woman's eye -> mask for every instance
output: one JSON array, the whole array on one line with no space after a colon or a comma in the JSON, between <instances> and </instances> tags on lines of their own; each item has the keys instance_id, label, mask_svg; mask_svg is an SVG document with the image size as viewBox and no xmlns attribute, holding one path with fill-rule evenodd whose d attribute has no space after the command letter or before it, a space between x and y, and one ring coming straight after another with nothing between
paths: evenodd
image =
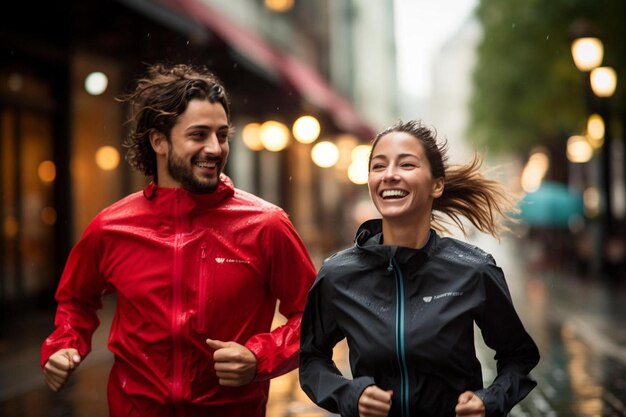
<instances>
[{"instance_id":1,"label":"woman's eye","mask_svg":"<svg viewBox=\"0 0 626 417\"><path fill-rule=\"evenodd\" d=\"M384 169L384 165L382 164L374 164L371 166L371 170L377 170Z\"/></svg>"}]
</instances>

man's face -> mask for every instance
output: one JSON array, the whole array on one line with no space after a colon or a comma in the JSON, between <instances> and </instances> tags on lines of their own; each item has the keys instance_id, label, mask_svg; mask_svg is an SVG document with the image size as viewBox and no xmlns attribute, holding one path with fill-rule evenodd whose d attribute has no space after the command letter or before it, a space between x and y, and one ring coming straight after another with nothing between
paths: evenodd
<instances>
[{"instance_id":1,"label":"man's face","mask_svg":"<svg viewBox=\"0 0 626 417\"><path fill-rule=\"evenodd\" d=\"M159 177L159 185L167 187L181 187L191 192L200 194L213 192L216 188L221 174L226 164L229 152L229 125L225 110L220 103L212 103L207 100L191 100L185 112L181 114L171 131L170 140L168 144L166 178L162 178L163 172Z\"/></svg>"}]
</instances>

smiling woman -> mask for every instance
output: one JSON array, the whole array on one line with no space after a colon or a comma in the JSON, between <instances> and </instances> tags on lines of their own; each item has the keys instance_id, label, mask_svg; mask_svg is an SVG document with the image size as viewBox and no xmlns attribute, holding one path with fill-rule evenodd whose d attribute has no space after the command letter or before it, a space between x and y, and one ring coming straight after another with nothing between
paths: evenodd
<instances>
[{"instance_id":1,"label":"smiling woman","mask_svg":"<svg viewBox=\"0 0 626 417\"><path fill-rule=\"evenodd\" d=\"M362 224L356 234L355 245L328 258L323 265L310 292L302 321L300 368L301 387L317 405L343 416L403 416L417 415L442 416L504 416L537 385L528 374L539 360L538 349L517 315L503 273L489 253L456 239L439 236L436 229L443 230L442 214L465 231L460 217L466 217L476 228L497 237L506 229L499 220L514 210L514 200L499 183L487 178L480 172L481 160L477 157L467 166L447 167L446 143L438 143L435 133L418 120L394 125L378 134L372 143L368 182L371 199L382 217ZM476 357L474 343L474 324L479 326L485 343L496 352L498 375L488 387L483 385L481 365ZM332 358L333 347L345 337L350 341L350 366L353 379L346 378L338 370Z\"/></svg>"},{"instance_id":2,"label":"smiling woman","mask_svg":"<svg viewBox=\"0 0 626 417\"><path fill-rule=\"evenodd\" d=\"M423 246L427 237L427 232L430 228L430 218L434 199L440 197L443 190L443 176L434 177L429 161L425 154L425 148L410 133L398 131L392 131L379 139L371 154L369 181L370 194L374 204L383 217L385 223L389 225L389 232L396 231L406 236L399 236L395 233L387 233L387 244L399 244L402 240L402 246L419 247ZM417 227L404 228L405 225L416 225ZM422 238L417 242L411 240Z\"/></svg>"}]
</instances>

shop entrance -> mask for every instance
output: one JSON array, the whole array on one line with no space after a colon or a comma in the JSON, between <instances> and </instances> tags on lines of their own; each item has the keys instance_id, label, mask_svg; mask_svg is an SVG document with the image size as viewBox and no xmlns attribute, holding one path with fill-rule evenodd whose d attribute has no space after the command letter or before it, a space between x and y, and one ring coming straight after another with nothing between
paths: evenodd
<instances>
[{"instance_id":1,"label":"shop entrance","mask_svg":"<svg viewBox=\"0 0 626 417\"><path fill-rule=\"evenodd\" d=\"M2 220L0 246L0 303L3 313L20 311L24 308L32 308L44 293L48 293L55 282L54 254L52 250L57 213L53 203L53 189L56 177L56 167L53 161L53 105L52 95L46 83L32 76L16 72L1 73L0 107L0 216Z\"/></svg>"}]
</instances>

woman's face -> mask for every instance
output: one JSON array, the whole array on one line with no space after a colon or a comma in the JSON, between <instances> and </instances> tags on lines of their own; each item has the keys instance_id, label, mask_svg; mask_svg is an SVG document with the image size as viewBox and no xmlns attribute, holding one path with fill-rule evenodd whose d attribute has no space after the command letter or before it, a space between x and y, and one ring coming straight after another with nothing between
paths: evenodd
<instances>
[{"instance_id":1,"label":"woman's face","mask_svg":"<svg viewBox=\"0 0 626 417\"><path fill-rule=\"evenodd\" d=\"M375 206L384 219L390 220L423 221L430 222L432 203L434 199L439 197L443 190L443 178L433 179L430 165L421 142L411 134L404 132L391 132L380 138L372 151L372 155L369 174L368 185L371 198Z\"/></svg>"}]
</instances>

